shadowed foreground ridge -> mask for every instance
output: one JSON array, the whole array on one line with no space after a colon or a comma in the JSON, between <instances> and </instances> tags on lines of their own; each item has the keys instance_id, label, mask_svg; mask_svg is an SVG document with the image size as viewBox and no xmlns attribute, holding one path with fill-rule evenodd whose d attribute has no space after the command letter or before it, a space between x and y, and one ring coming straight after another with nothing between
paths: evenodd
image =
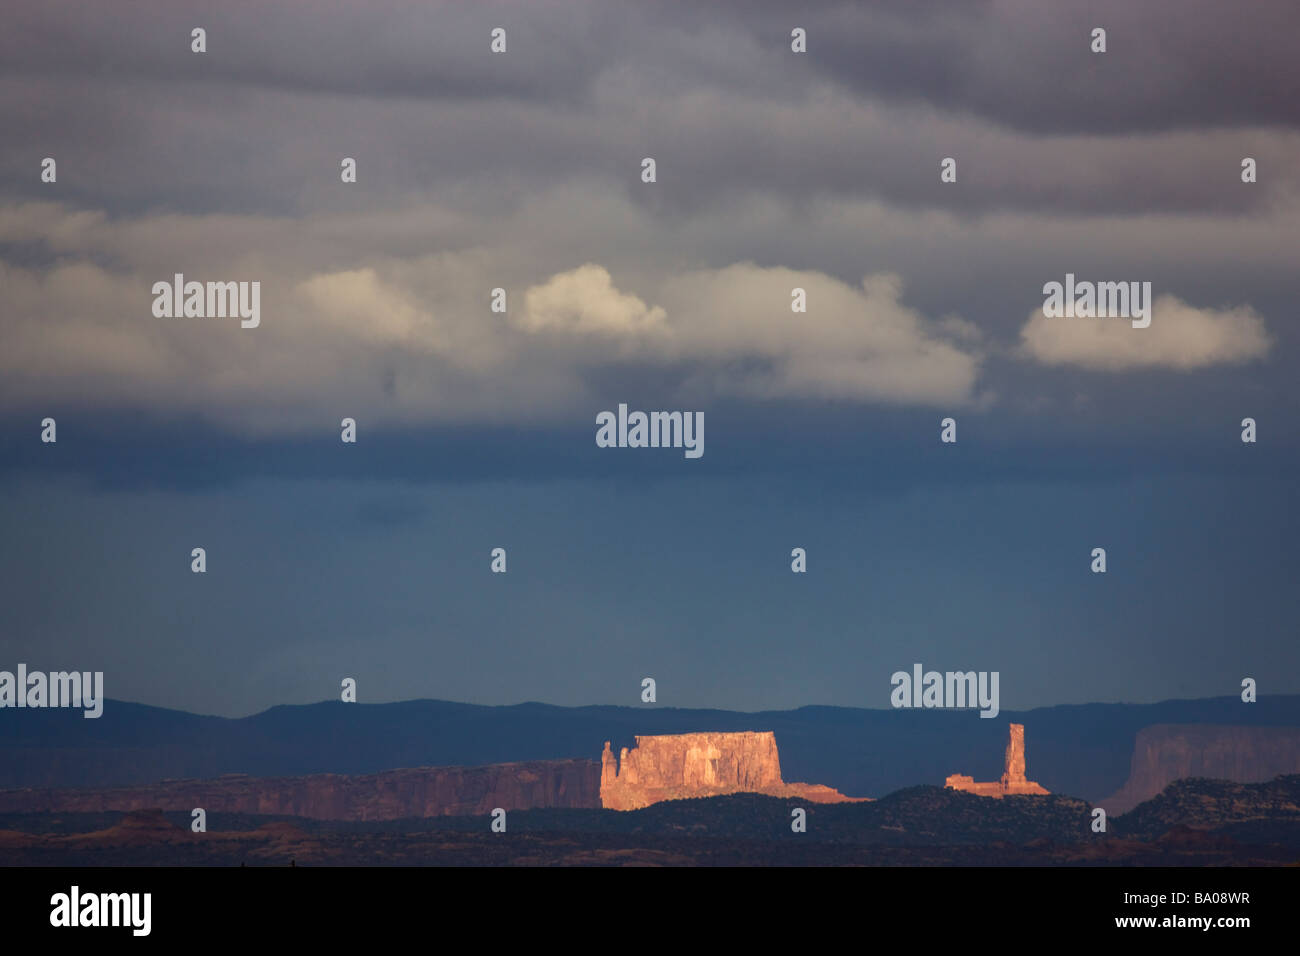
<instances>
[{"instance_id":1,"label":"shadowed foreground ridge","mask_svg":"<svg viewBox=\"0 0 1300 956\"><path fill-rule=\"evenodd\" d=\"M552 808L510 812L507 832L492 833L485 815L360 822L211 814L207 833L191 832L188 812L136 811L130 814L0 814L0 865L289 865L640 865L1264 866L1293 865L1300 859L1300 775L1244 786L1212 780L1184 780L1128 815L1114 818L1108 834L1092 831L1089 803L1069 797L1008 795L999 801L936 786L911 787L874 801L807 805L807 832L791 831L791 810L805 802L750 793L665 801L634 811Z\"/></svg>"}]
</instances>

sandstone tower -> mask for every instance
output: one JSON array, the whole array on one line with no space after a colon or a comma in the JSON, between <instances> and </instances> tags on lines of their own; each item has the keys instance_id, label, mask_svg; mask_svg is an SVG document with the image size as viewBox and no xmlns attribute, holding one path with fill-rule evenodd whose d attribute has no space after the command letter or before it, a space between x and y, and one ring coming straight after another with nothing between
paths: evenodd
<instances>
[{"instance_id":1,"label":"sandstone tower","mask_svg":"<svg viewBox=\"0 0 1300 956\"><path fill-rule=\"evenodd\" d=\"M985 796L1000 798L1006 795L1045 795L1050 792L1026 777L1025 740L1024 725L1012 723L1009 727L1009 735L1004 760L1004 772L999 782L975 782L972 777L959 774L950 775L945 782L946 787Z\"/></svg>"},{"instance_id":2,"label":"sandstone tower","mask_svg":"<svg viewBox=\"0 0 1300 956\"><path fill-rule=\"evenodd\" d=\"M1001 781L1004 791L1010 786L1022 785L1028 782L1025 776L1026 767L1024 737L1024 726L1020 724L1009 724L1009 738L1004 760L1004 773L1001 777Z\"/></svg>"}]
</instances>

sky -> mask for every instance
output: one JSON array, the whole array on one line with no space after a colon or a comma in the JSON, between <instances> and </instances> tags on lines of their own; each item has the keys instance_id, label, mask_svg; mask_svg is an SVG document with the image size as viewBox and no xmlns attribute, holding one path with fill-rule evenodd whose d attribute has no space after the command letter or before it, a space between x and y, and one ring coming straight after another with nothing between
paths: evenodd
<instances>
[{"instance_id":1,"label":"sky","mask_svg":"<svg viewBox=\"0 0 1300 956\"><path fill-rule=\"evenodd\" d=\"M104 670L108 697L228 716L332 698L351 676L363 702L432 697L481 703L636 704L652 676L659 706L774 709L816 704L886 708L898 669L999 671L1002 708L1231 695L1251 676L1263 693L1300 693L1295 499L1300 218L1300 79L1291 2L833 2L229 3L141 0L111 6L50 2L7 11L0 59L0 668ZM703 413L705 450L597 447L596 415L619 408ZM1152 322L1044 316L1045 283L1077 280L1151 283ZM260 320L155 316L153 285L190 280L260 282ZM791 572L792 548L806 549L807 573ZM492 573L492 549L506 549L507 573ZM944 418L956 421L956 443L939 440Z\"/></svg>"}]
</instances>

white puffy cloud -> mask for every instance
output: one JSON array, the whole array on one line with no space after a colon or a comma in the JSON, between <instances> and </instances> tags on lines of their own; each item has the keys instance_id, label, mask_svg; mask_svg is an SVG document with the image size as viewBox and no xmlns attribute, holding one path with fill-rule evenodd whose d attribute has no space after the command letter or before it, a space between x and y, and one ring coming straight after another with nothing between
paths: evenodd
<instances>
[{"instance_id":1,"label":"white puffy cloud","mask_svg":"<svg viewBox=\"0 0 1300 956\"><path fill-rule=\"evenodd\" d=\"M333 324L350 337L382 344L399 344L406 348L437 351L438 339L436 326L431 313L415 305L400 291L383 282L372 267L315 275L302 282L296 290L309 305L320 324Z\"/></svg>"},{"instance_id":2,"label":"white puffy cloud","mask_svg":"<svg viewBox=\"0 0 1300 956\"><path fill-rule=\"evenodd\" d=\"M0 396L9 407L77 405L135 409L166 417L196 415L241 431L268 433L317 428L347 413L377 423L452 422L526 424L584 419L593 403L608 403L602 368L640 368L661 384L663 408L727 397L743 399L803 398L952 405L971 400L978 367L969 326L950 317L936 323L901 303L902 285L896 275L871 276L855 287L823 273L741 263L717 269L643 268L619 282L604 265L589 261L556 271L519 248L474 247L435 253L400 250L367 256L364 236L350 243L336 230L259 218L168 215L117 220L45 203L0 209L0 238L58 250L47 262L0 263L7 295L0 360ZM154 317L152 286L179 271L193 281L260 281L261 325L244 330L237 319ZM490 291L500 285L509 291L506 315L490 312ZM791 312L791 289L806 290L808 312Z\"/></svg>"},{"instance_id":3,"label":"white puffy cloud","mask_svg":"<svg viewBox=\"0 0 1300 956\"><path fill-rule=\"evenodd\" d=\"M719 269L697 270L663 278L656 288L655 306L616 288L607 270L589 263L527 290L525 314L515 324L540 339L567 340L581 333L603 340L604 350L586 353L591 359L632 357L645 363L690 366L684 385L696 399L717 395L751 398L828 398L863 401L932 404L964 403L972 397L979 357L948 339L971 339L977 330L953 316L936 323L901 304L901 280L892 274L867 277L858 289L820 272L740 263ZM803 289L808 311L792 311L793 290Z\"/></svg>"},{"instance_id":4,"label":"white puffy cloud","mask_svg":"<svg viewBox=\"0 0 1300 956\"><path fill-rule=\"evenodd\" d=\"M1264 357L1273 343L1262 319L1249 305L1221 310L1196 308L1167 293L1156 298L1152 304L1151 321L1147 328L1134 328L1129 320L1121 318L1049 318L1039 310L1032 313L1021 330L1021 355L1048 365L1072 365L1094 370L1115 371L1160 367L1184 370L1243 363Z\"/></svg>"},{"instance_id":5,"label":"white puffy cloud","mask_svg":"<svg viewBox=\"0 0 1300 956\"><path fill-rule=\"evenodd\" d=\"M640 299L615 288L609 272L600 265L588 263L573 270L553 275L548 281L527 289L523 316L517 321L520 327L530 332L554 331L615 336L663 331L665 314L661 307L649 307Z\"/></svg>"},{"instance_id":6,"label":"white puffy cloud","mask_svg":"<svg viewBox=\"0 0 1300 956\"><path fill-rule=\"evenodd\" d=\"M722 269L698 271L668 279L662 292L681 352L693 359L712 360L716 365L709 373L717 392L760 398L805 397L894 403L945 404L970 401L978 369L978 356L945 338L943 328L901 303L902 281L895 275L868 276L858 288L821 273L740 263ZM792 289L805 290L807 312L791 312Z\"/></svg>"},{"instance_id":7,"label":"white puffy cloud","mask_svg":"<svg viewBox=\"0 0 1300 956\"><path fill-rule=\"evenodd\" d=\"M963 294L966 273L943 273L945 257L927 260L928 280L905 286L893 269L872 271L870 263L890 260L881 232L920 248L971 249L960 261L969 273L991 243L1008 256L1023 254L1003 220L977 225L940 216L916 223L869 207L873 219L827 220L823 227L843 245L862 235L836 273L743 261L715 268L729 245L708 234L669 230L598 190L584 207L592 219L573 225L563 218L568 194L525 205L490 229L435 205L384 212L283 217L167 214L112 217L53 202L0 206L0 277L7 299L0 320L0 403L10 410L68 407L135 409L167 417L198 416L236 430L264 433L315 429L348 413L372 424L460 423L530 425L581 420L620 397L609 388L651 389L660 406L706 408L711 400L812 400L950 408L988 406L995 393L1015 399L1017 370L996 383L982 379L984 353L997 348L996 285L978 301ZM1038 364L1104 370L1152 368L1194 369L1247 361L1269 354L1273 340L1252 308L1200 309L1165 295L1155 301L1152 327L1134 330L1126 320L1048 319L1033 313L1019 330L1020 353ZM197 281L262 281L261 326L242 330L237 320L153 318L151 285L179 271ZM747 210L748 233L780 235L783 219L763 207ZM1273 244L1282 227L1265 223L1249 248L1268 264L1282 259ZM1048 232L1046 257L1081 248L1092 232ZM1150 246L1180 256L1178 224L1170 223ZM491 312L491 289L507 289L508 313ZM807 312L790 310L795 287L806 291Z\"/></svg>"}]
</instances>

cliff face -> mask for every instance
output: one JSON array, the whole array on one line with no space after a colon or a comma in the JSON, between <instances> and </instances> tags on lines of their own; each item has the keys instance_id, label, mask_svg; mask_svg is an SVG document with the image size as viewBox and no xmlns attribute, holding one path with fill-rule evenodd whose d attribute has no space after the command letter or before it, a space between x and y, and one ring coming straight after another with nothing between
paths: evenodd
<instances>
[{"instance_id":1,"label":"cliff face","mask_svg":"<svg viewBox=\"0 0 1300 956\"><path fill-rule=\"evenodd\" d=\"M736 733L699 733L659 736L637 736L634 749L622 748L617 762L606 740L601 762L600 798L602 807L620 810L633 810L665 800L705 797L744 792L800 797L816 802L838 802L850 799L825 785L787 784L781 779L780 764L773 732L740 732Z\"/></svg>"},{"instance_id":2,"label":"cliff face","mask_svg":"<svg viewBox=\"0 0 1300 956\"><path fill-rule=\"evenodd\" d=\"M335 820L382 820L429 816L486 814L498 807L509 810L549 807L599 808L599 767L590 759L512 763L482 766L402 769L367 775L316 774L296 777L262 778L234 775L205 780L165 781L157 785L91 790L28 789L0 791L0 812L79 812L130 811L156 807L170 811L203 808L209 813L236 813L297 816Z\"/></svg>"},{"instance_id":3,"label":"cliff face","mask_svg":"<svg viewBox=\"0 0 1300 956\"><path fill-rule=\"evenodd\" d=\"M1165 724L1147 727L1138 732L1131 761L1129 779L1119 791L1099 803L1110 814L1125 813L1161 792L1171 783L1181 778L1198 777L1249 783L1267 782L1278 775L1300 773L1300 728Z\"/></svg>"}]
</instances>

